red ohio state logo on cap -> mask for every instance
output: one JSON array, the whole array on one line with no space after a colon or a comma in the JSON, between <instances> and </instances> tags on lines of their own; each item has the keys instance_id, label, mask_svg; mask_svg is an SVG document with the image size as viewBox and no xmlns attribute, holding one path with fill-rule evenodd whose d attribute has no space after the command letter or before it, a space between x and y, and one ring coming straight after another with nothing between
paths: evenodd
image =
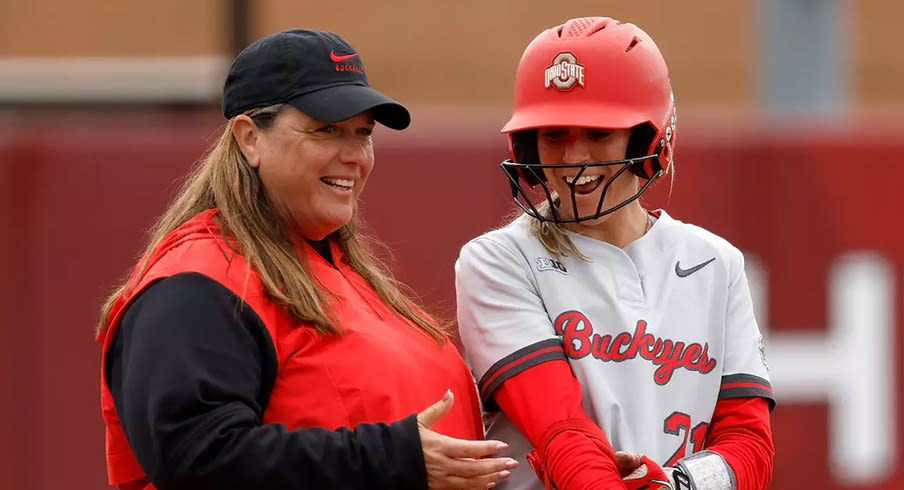
<instances>
[{"instance_id":1,"label":"red ohio state logo on cap","mask_svg":"<svg viewBox=\"0 0 904 490\"><path fill-rule=\"evenodd\" d=\"M570 90L577 84L584 87L584 67L577 63L576 57L571 52L564 52L558 54L553 60L551 65L545 69L545 88L554 87L561 91L566 91Z\"/></svg>"}]
</instances>

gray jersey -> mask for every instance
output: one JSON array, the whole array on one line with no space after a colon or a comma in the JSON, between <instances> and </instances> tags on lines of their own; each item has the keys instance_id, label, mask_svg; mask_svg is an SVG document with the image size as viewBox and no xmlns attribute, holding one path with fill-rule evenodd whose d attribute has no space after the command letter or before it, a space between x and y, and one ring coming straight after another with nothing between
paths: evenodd
<instances>
[{"instance_id":1,"label":"gray jersey","mask_svg":"<svg viewBox=\"0 0 904 490\"><path fill-rule=\"evenodd\" d=\"M645 236L622 248L575 233L565 232L589 261L574 257L554 258L530 231L525 215L505 227L480 236L463 247L455 267L460 335L486 410L488 437L509 442L509 455L522 462L500 488L512 489L543 488L524 459L532 446L495 405L491 396L505 380L535 365L554 359L566 359L582 388L584 411L602 428L615 449L644 453L664 466L701 449L717 400L724 398L759 396L773 400L759 331L754 316L741 252L727 241L699 227L677 221L661 211L658 219ZM537 396L543 396L543 386L537 386Z\"/></svg>"}]
</instances>

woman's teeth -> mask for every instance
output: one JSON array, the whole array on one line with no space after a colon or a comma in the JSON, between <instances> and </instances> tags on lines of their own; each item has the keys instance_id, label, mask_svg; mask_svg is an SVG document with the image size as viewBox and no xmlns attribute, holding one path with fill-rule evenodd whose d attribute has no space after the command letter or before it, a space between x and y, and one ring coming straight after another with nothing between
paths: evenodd
<instances>
[{"instance_id":1,"label":"woman's teeth","mask_svg":"<svg viewBox=\"0 0 904 490\"><path fill-rule=\"evenodd\" d=\"M574 177L566 177L566 182L569 184L581 185L598 180L601 177L598 175L593 175L591 176L582 176L576 179L576 181Z\"/></svg>"},{"instance_id":2,"label":"woman's teeth","mask_svg":"<svg viewBox=\"0 0 904 490\"><path fill-rule=\"evenodd\" d=\"M325 178L320 179L326 183L333 186L348 189L352 188L354 185L354 180L343 179Z\"/></svg>"}]
</instances>

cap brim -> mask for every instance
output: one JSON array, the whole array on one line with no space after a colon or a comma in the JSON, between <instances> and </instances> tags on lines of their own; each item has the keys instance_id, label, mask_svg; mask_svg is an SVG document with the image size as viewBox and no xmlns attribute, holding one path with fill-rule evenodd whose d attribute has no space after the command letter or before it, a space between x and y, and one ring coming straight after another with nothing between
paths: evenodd
<instances>
[{"instance_id":1,"label":"cap brim","mask_svg":"<svg viewBox=\"0 0 904 490\"><path fill-rule=\"evenodd\" d=\"M617 107L609 105L602 107L595 107L584 102L579 101L570 103L562 102L555 104L539 104L522 108L515 113L502 129L501 133L507 133L542 127L569 127L567 126L612 129L627 129L646 122L650 122L648 118L641 112L630 107Z\"/></svg>"},{"instance_id":2,"label":"cap brim","mask_svg":"<svg viewBox=\"0 0 904 490\"><path fill-rule=\"evenodd\" d=\"M350 84L329 87L305 94L292 99L288 102L301 111L315 119L326 122L336 122L348 119L360 113L370 110L376 121L392 129L400 130L410 126L410 114L404 106L367 86Z\"/></svg>"}]
</instances>

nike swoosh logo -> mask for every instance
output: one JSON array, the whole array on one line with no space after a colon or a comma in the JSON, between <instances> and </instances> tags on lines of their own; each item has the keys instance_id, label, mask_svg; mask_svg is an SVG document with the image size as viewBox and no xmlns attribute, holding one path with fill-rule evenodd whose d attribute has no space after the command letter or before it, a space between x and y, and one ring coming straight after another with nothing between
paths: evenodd
<instances>
[{"instance_id":1,"label":"nike swoosh logo","mask_svg":"<svg viewBox=\"0 0 904 490\"><path fill-rule=\"evenodd\" d=\"M688 269L682 269L680 266L680 261L676 262L675 273L680 277L686 277L696 272L704 267L717 259L714 257L702 263Z\"/></svg>"},{"instance_id":2,"label":"nike swoosh logo","mask_svg":"<svg viewBox=\"0 0 904 490\"><path fill-rule=\"evenodd\" d=\"M357 55L359 54L355 53L344 55L338 55L333 51L331 51L330 56L331 60L338 63L344 61L348 60L354 57L359 56Z\"/></svg>"}]
</instances>

